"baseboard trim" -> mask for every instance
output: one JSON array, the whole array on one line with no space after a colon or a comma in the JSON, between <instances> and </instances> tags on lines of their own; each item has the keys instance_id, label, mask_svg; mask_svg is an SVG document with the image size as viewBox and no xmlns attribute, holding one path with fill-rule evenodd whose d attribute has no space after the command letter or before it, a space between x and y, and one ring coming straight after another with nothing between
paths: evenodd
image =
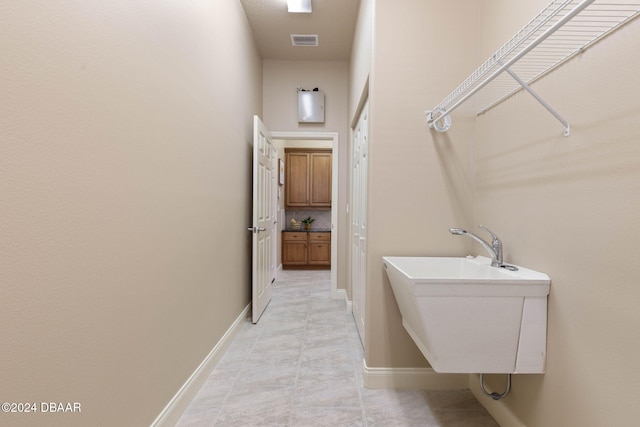
<instances>
[{"instance_id":1,"label":"baseboard trim","mask_svg":"<svg viewBox=\"0 0 640 427\"><path fill-rule=\"evenodd\" d=\"M177 392L167 405L153 422L150 427L167 427L175 425L184 411L202 386L226 351L235 336L243 325L248 314L251 308L251 303L249 303L206 357Z\"/></svg>"},{"instance_id":2,"label":"baseboard trim","mask_svg":"<svg viewBox=\"0 0 640 427\"><path fill-rule=\"evenodd\" d=\"M526 427L526 425L520 420L518 416L513 413L506 403L501 400L495 400L483 394L480 387L479 376L478 374L470 374L468 377L468 384L469 388L481 405L485 408L501 427ZM485 384L484 388L489 393L494 392Z\"/></svg>"},{"instance_id":3,"label":"baseboard trim","mask_svg":"<svg viewBox=\"0 0 640 427\"><path fill-rule=\"evenodd\" d=\"M459 390L468 388L469 382L466 374L449 374L437 373L431 368L378 368L368 367L365 360L363 358L363 383L365 388L372 389L383 389L388 388L392 389L431 390Z\"/></svg>"},{"instance_id":4,"label":"baseboard trim","mask_svg":"<svg viewBox=\"0 0 640 427\"><path fill-rule=\"evenodd\" d=\"M349 300L345 289L337 289L333 292L332 297L332 299L339 300L344 300L346 305L346 312L348 313L352 313L352 301Z\"/></svg>"},{"instance_id":5,"label":"baseboard trim","mask_svg":"<svg viewBox=\"0 0 640 427\"><path fill-rule=\"evenodd\" d=\"M351 300L345 300L346 302L346 312L349 314L353 313L353 305Z\"/></svg>"}]
</instances>

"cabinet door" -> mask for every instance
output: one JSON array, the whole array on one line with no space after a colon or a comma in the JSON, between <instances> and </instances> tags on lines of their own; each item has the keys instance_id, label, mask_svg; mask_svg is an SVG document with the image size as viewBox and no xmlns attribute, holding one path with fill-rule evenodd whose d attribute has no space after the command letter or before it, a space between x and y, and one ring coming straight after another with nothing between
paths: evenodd
<instances>
[{"instance_id":1,"label":"cabinet door","mask_svg":"<svg viewBox=\"0 0 640 427\"><path fill-rule=\"evenodd\" d=\"M283 265L307 265L307 242L305 241L300 242L294 241L284 241L282 247L282 261Z\"/></svg>"},{"instance_id":2,"label":"cabinet door","mask_svg":"<svg viewBox=\"0 0 640 427\"><path fill-rule=\"evenodd\" d=\"M308 207L310 198L309 195L309 180L310 174L309 153L286 153L286 176L285 189L286 193L285 200L286 207Z\"/></svg>"},{"instance_id":3,"label":"cabinet door","mask_svg":"<svg viewBox=\"0 0 640 427\"><path fill-rule=\"evenodd\" d=\"M310 153L310 201L309 205L312 207L331 207L332 173L332 157L331 153Z\"/></svg>"},{"instance_id":4,"label":"cabinet door","mask_svg":"<svg viewBox=\"0 0 640 427\"><path fill-rule=\"evenodd\" d=\"M322 232L309 232L309 239L308 262L311 265L322 265L331 266L331 234Z\"/></svg>"},{"instance_id":5,"label":"cabinet door","mask_svg":"<svg viewBox=\"0 0 640 427\"><path fill-rule=\"evenodd\" d=\"M331 250L330 243L325 241L316 241L312 242L309 242L309 254L308 263L311 265L330 265L331 261Z\"/></svg>"}]
</instances>

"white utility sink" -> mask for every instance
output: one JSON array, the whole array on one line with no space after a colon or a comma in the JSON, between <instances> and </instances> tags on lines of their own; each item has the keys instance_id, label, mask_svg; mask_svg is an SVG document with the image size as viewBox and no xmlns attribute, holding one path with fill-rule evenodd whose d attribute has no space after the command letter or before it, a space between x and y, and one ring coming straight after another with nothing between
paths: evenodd
<instances>
[{"instance_id":1,"label":"white utility sink","mask_svg":"<svg viewBox=\"0 0 640 427\"><path fill-rule=\"evenodd\" d=\"M545 368L546 351L547 303L551 280L546 274L518 266L516 270L491 266L491 258L479 257L383 257L383 263L403 318L403 325L433 367L436 372L463 373L543 373Z\"/></svg>"}]
</instances>

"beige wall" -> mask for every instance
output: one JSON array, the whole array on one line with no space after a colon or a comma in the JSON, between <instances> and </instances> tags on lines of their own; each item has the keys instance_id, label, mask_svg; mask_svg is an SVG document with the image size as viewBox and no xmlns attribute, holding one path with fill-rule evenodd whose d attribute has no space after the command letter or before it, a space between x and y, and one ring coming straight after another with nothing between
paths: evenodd
<instances>
[{"instance_id":1,"label":"beige wall","mask_svg":"<svg viewBox=\"0 0 640 427\"><path fill-rule=\"evenodd\" d=\"M477 17L475 3L465 2L377 0L375 4L373 63L370 81L369 181L368 270L367 278L366 347L365 351L367 364L372 367L417 367L426 365L426 361L402 326L396 302L382 266L381 257L387 255L445 255L460 252L466 243L449 235L447 229L452 226L468 224L472 216L473 196L470 153L474 137L473 120L459 119L455 129L444 137L431 133L426 125L424 110L438 103L475 63L474 33Z\"/></svg>"},{"instance_id":2,"label":"beige wall","mask_svg":"<svg viewBox=\"0 0 640 427\"><path fill-rule=\"evenodd\" d=\"M262 67L240 2L161 2L44 1L12 2L3 6L0 15L0 50L2 54L0 136L0 271L2 295L0 302L0 393L6 402L81 402L81 414L0 414L1 425L150 425L249 302L249 241L252 115L262 113Z\"/></svg>"},{"instance_id":3,"label":"beige wall","mask_svg":"<svg viewBox=\"0 0 640 427\"><path fill-rule=\"evenodd\" d=\"M347 255L346 248L348 231L346 217L348 170L348 91L349 63L341 61L299 61L265 60L263 65L264 94L263 99L264 122L271 132L339 132L338 206L336 207L338 216L338 261L337 270L338 288L345 289L346 281ZM307 89L319 88L325 95L325 124L297 123L297 86Z\"/></svg>"},{"instance_id":4,"label":"beige wall","mask_svg":"<svg viewBox=\"0 0 640 427\"><path fill-rule=\"evenodd\" d=\"M478 119L476 223L485 223L504 238L506 260L546 272L552 279L548 316L547 371L545 375L514 376L512 394L503 401L530 427L629 425L637 424L640 378L638 366L640 312L638 308L640 267L636 254L640 232L640 83L637 71L640 67L640 21L636 20L553 72L532 87L571 122L571 137L563 138L561 125L527 94L519 94ZM487 41L499 38L506 40L514 30L513 25L497 19L500 15L510 17L520 28L535 12L523 17L522 5L506 0L482 1L481 38ZM545 2L529 0L525 9L541 10ZM502 388L502 378L488 382Z\"/></svg>"},{"instance_id":5,"label":"beige wall","mask_svg":"<svg viewBox=\"0 0 640 427\"><path fill-rule=\"evenodd\" d=\"M264 94L263 99L264 123L272 131L311 132L338 132L342 135L347 129L348 69L348 63L341 61L302 61L264 60L263 67ZM297 86L308 90L318 87L320 91L325 92L325 123L297 123Z\"/></svg>"},{"instance_id":6,"label":"beige wall","mask_svg":"<svg viewBox=\"0 0 640 427\"><path fill-rule=\"evenodd\" d=\"M374 0L360 0L359 10L352 48L349 71L349 122L352 126L357 118L358 108L360 104L364 103L368 95L368 91L367 83L371 72L373 47Z\"/></svg>"}]
</instances>

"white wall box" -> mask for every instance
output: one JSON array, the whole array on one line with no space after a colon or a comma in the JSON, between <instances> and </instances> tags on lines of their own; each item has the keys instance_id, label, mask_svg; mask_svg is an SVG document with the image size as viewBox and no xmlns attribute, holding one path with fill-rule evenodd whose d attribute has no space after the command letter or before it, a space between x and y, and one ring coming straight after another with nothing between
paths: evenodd
<instances>
[{"instance_id":1,"label":"white wall box","mask_svg":"<svg viewBox=\"0 0 640 427\"><path fill-rule=\"evenodd\" d=\"M298 123L324 123L325 111L324 112L325 97L324 93L320 91L298 91Z\"/></svg>"}]
</instances>

